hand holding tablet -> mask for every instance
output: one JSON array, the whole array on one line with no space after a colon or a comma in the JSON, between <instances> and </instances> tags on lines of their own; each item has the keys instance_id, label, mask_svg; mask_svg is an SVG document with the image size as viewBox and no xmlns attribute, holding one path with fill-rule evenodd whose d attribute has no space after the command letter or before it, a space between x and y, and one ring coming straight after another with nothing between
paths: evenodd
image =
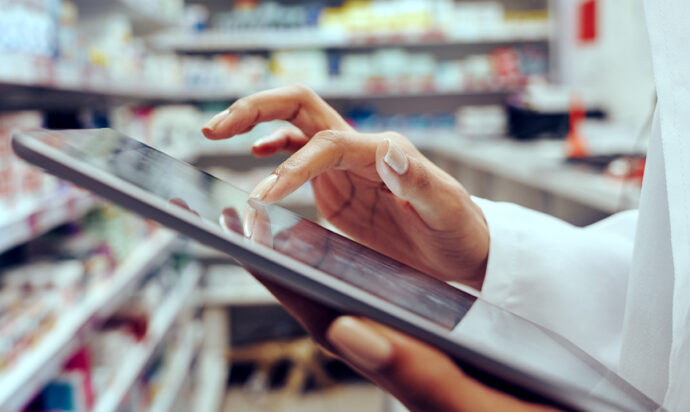
<instances>
[{"instance_id":1,"label":"hand holding tablet","mask_svg":"<svg viewBox=\"0 0 690 412\"><path fill-rule=\"evenodd\" d=\"M295 293L265 277L260 272L252 272L303 326L318 343L337 354L364 375L403 402L411 412L440 411L556 411L552 408L525 402L488 387L468 376L445 354L432 347L385 326L367 319L350 316L338 316L337 312L317 302ZM256 241L279 250L288 250L301 256L305 263L333 272L344 272L328 265L335 265L338 258L314 251L331 249L328 237L315 236L316 232L300 226L314 225L305 219L279 233L273 238L270 218L263 205L249 200L248 206L256 211L243 214L251 217L251 221L242 223L239 214L233 209L223 210L223 223L228 230L244 234ZM390 289L383 287L377 289L390 293ZM353 254L352 258L357 260L358 254ZM442 316L443 311L439 310L437 315Z\"/></svg>"}]
</instances>

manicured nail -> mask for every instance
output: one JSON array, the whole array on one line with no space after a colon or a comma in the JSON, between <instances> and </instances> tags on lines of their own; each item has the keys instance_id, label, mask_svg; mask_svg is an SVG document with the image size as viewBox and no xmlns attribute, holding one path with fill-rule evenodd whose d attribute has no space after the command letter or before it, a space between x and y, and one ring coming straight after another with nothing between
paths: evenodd
<instances>
[{"instance_id":1,"label":"manicured nail","mask_svg":"<svg viewBox=\"0 0 690 412\"><path fill-rule=\"evenodd\" d=\"M254 147L258 147L263 145L268 142L270 142L273 135L269 135L258 139L251 145Z\"/></svg>"},{"instance_id":2,"label":"manicured nail","mask_svg":"<svg viewBox=\"0 0 690 412\"><path fill-rule=\"evenodd\" d=\"M268 193L276 183L278 177L276 174L272 174L266 178L259 183L253 190L250 194L250 198L253 198L261 201L265 199Z\"/></svg>"},{"instance_id":3,"label":"manicured nail","mask_svg":"<svg viewBox=\"0 0 690 412\"><path fill-rule=\"evenodd\" d=\"M250 239L252 238L253 230L256 220L256 210L250 206L246 204L244 212L243 227L243 232L245 236Z\"/></svg>"},{"instance_id":4,"label":"manicured nail","mask_svg":"<svg viewBox=\"0 0 690 412\"><path fill-rule=\"evenodd\" d=\"M226 109L222 111L213 116L204 126L201 130L205 130L213 132L220 122L229 114L229 111L230 110Z\"/></svg>"},{"instance_id":5,"label":"manicured nail","mask_svg":"<svg viewBox=\"0 0 690 412\"><path fill-rule=\"evenodd\" d=\"M329 341L340 353L347 360L356 366L366 371L377 371L389 363L393 355L393 348L390 342L382 335L361 321L355 318L347 316L342 316L335 320L328 329L326 337Z\"/></svg>"},{"instance_id":6,"label":"manicured nail","mask_svg":"<svg viewBox=\"0 0 690 412\"><path fill-rule=\"evenodd\" d=\"M401 175L405 174L408 168L409 163L407 157L401 149L389 139L385 139L388 141L388 150L384 158L385 163L398 174Z\"/></svg>"}]
</instances>

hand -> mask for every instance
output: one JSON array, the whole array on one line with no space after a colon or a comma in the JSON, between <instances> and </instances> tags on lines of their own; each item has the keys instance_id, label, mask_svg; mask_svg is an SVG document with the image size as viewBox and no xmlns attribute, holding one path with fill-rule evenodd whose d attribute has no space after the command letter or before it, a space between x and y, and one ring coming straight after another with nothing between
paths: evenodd
<instances>
[{"instance_id":1,"label":"hand","mask_svg":"<svg viewBox=\"0 0 690 412\"><path fill-rule=\"evenodd\" d=\"M360 243L444 281L458 281L479 289L483 283L489 247L489 234L482 212L458 182L427 159L403 136L396 133L362 134L353 130L343 118L314 93L305 87L293 86L259 93L240 99L210 120L202 132L209 139L223 139L247 132L259 123L274 120L286 120L296 127L279 131L256 142L252 150L255 156L263 158L285 150L293 154L253 190L252 196L266 203L278 201L311 180L318 211L336 227Z\"/></svg>"},{"instance_id":2,"label":"hand","mask_svg":"<svg viewBox=\"0 0 690 412\"><path fill-rule=\"evenodd\" d=\"M427 345L372 321L348 316L339 317L338 312L311 299L300 295L266 277L261 272L251 271L300 322L316 341L341 358L369 379L395 396L411 410L415 411L547 411L545 407L526 403L490 388L465 375L447 356ZM323 258L333 251L325 247L312 247L300 251L300 245L305 243L317 245L320 239L304 239L314 234L305 227L313 223L306 221L297 221L295 225L286 227L274 235L271 230L271 220L263 206L250 201L247 206L255 213L245 213L243 222L235 209L229 208L222 212L221 223L227 230L245 234L256 242L297 255L305 262L328 261Z\"/></svg>"},{"instance_id":3,"label":"hand","mask_svg":"<svg viewBox=\"0 0 690 412\"><path fill-rule=\"evenodd\" d=\"M370 320L344 316L336 319L327 330L326 337L343 359L360 372L383 389L389 392L413 412L445 411L554 411L554 409L521 401L511 396L488 387L463 373L450 358L432 347Z\"/></svg>"}]
</instances>

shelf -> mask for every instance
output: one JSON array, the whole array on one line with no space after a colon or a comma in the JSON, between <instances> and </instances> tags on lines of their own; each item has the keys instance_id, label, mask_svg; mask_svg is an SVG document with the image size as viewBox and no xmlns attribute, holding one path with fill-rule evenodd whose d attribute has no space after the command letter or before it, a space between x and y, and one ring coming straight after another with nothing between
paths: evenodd
<instances>
[{"instance_id":1,"label":"shelf","mask_svg":"<svg viewBox=\"0 0 690 412\"><path fill-rule=\"evenodd\" d=\"M173 409L174 405L190 376L190 367L200 348L202 330L199 324L193 323L186 327L182 344L173 355L162 382L160 391L156 396L153 403L149 409L149 412L167 412Z\"/></svg>"},{"instance_id":2,"label":"shelf","mask_svg":"<svg viewBox=\"0 0 690 412\"><path fill-rule=\"evenodd\" d=\"M144 340L141 344L131 350L127 358L123 360L122 367L118 372L111 386L97 401L93 412L115 412L143 371L145 367L164 341L175 320L186 304L197 284L200 274L198 266L193 265L181 277L180 283L176 288L165 300L154 315Z\"/></svg>"},{"instance_id":3,"label":"shelf","mask_svg":"<svg viewBox=\"0 0 690 412\"><path fill-rule=\"evenodd\" d=\"M276 299L264 286L242 267L234 265L217 265L206 274L208 281L213 275L212 270L221 273L224 280L222 286L214 283L204 288L200 289L197 293L197 301L206 306L242 306L275 304L279 303Z\"/></svg>"},{"instance_id":4,"label":"shelf","mask_svg":"<svg viewBox=\"0 0 690 412\"><path fill-rule=\"evenodd\" d=\"M88 211L95 207L96 201L93 196L85 192L70 188L58 194L53 193L34 200L20 208L0 217L0 253L4 252L43 234L60 225L83 216Z\"/></svg>"},{"instance_id":5,"label":"shelf","mask_svg":"<svg viewBox=\"0 0 690 412\"><path fill-rule=\"evenodd\" d=\"M431 142L426 145L419 145L420 149L424 149L437 156L444 156L481 171L571 200L581 204L606 213L614 213L638 206L640 192L638 187L597 173L586 172L565 164L563 141L520 142L507 139L494 139L483 142L471 142L458 139L452 144L440 141Z\"/></svg>"},{"instance_id":6,"label":"shelf","mask_svg":"<svg viewBox=\"0 0 690 412\"><path fill-rule=\"evenodd\" d=\"M212 353L208 350L203 351L199 360L199 365L202 383L197 386L198 390L194 400L194 406L191 410L197 412L216 412L221 409L227 388L228 368L227 361L224 355L225 349Z\"/></svg>"},{"instance_id":7,"label":"shelf","mask_svg":"<svg viewBox=\"0 0 690 412\"><path fill-rule=\"evenodd\" d=\"M191 88L180 85L160 84L153 84L143 79L112 79L103 70L90 66L81 66L66 62L20 55L3 55L3 65L0 65L0 109L51 109L70 107L95 107L112 104L138 103L142 104L220 102L232 101L240 97L263 90L280 86L277 82L247 87L224 87ZM335 80L328 86L314 88L317 93L327 100L358 100L445 97L505 96L520 89L518 87L506 87L498 86L482 88L441 87L430 85L419 87L394 88L390 87L369 87L365 85L340 84Z\"/></svg>"},{"instance_id":8,"label":"shelf","mask_svg":"<svg viewBox=\"0 0 690 412\"><path fill-rule=\"evenodd\" d=\"M390 87L369 87L365 85L339 85L335 79L329 87L312 87L319 96L327 100L363 100L398 99L441 97L460 97L491 96L504 97L521 89L518 87L465 88L451 87L435 87L437 86L396 88ZM242 89L220 89L198 90L191 92L186 96L188 101L230 101L249 94L280 86L278 83L262 86L253 87Z\"/></svg>"},{"instance_id":9,"label":"shelf","mask_svg":"<svg viewBox=\"0 0 690 412\"><path fill-rule=\"evenodd\" d=\"M152 1L120 0L74 0L79 9L80 21L87 21L99 23L103 20L109 18L114 15L121 15L126 16L131 25L134 36L144 36L153 34L162 30L169 29L177 25L182 16L181 9L179 16L166 16L163 10Z\"/></svg>"},{"instance_id":10,"label":"shelf","mask_svg":"<svg viewBox=\"0 0 690 412\"><path fill-rule=\"evenodd\" d=\"M86 107L103 103L121 104L131 102L173 102L183 100L188 94L185 89L167 84L152 84L142 79L112 79L102 68L65 61L22 55L2 55L3 63L0 67L0 93L0 108L17 109L27 108L32 109L75 107Z\"/></svg>"},{"instance_id":11,"label":"shelf","mask_svg":"<svg viewBox=\"0 0 690 412\"><path fill-rule=\"evenodd\" d=\"M206 53L308 49L357 49L387 47L452 47L484 45L532 43L538 42L545 43L549 40L548 28L544 27L518 34L507 31L492 35L488 33L482 36L450 34L438 31L356 34L328 31L316 28L276 30L263 30L239 32L213 30L197 33L173 32L162 32L151 39L151 46L159 50L193 53Z\"/></svg>"},{"instance_id":12,"label":"shelf","mask_svg":"<svg viewBox=\"0 0 690 412\"><path fill-rule=\"evenodd\" d=\"M0 375L0 410L4 412L13 412L21 410L48 382L60 373L64 364L75 350L86 343L89 335L129 297L136 289L140 280L147 272L164 258L165 253L175 240L177 235L162 229L146 242L146 247L138 247L108 279L93 287L80 302L60 315L56 324L30 351L22 355L20 359L6 371Z\"/></svg>"}]
</instances>

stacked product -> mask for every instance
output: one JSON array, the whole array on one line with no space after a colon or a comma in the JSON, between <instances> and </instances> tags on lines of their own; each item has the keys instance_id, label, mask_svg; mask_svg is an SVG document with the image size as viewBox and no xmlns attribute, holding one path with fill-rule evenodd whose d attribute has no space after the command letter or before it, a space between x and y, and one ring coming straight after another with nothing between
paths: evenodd
<instances>
[{"instance_id":1,"label":"stacked product","mask_svg":"<svg viewBox=\"0 0 690 412\"><path fill-rule=\"evenodd\" d=\"M56 324L57 319L77 307L93 289L110 279L115 270L133 250L140 241L148 237L151 231L150 225L141 219L113 206L89 213L78 225L69 226L69 234L55 233L37 239L27 245L25 255L12 263L7 258L0 277L0 372L11 371L19 359L33 349Z\"/></svg>"},{"instance_id":2,"label":"stacked product","mask_svg":"<svg viewBox=\"0 0 690 412\"><path fill-rule=\"evenodd\" d=\"M35 168L30 167L16 157L11 149L11 134L13 130L42 127L43 117L40 112L21 112L0 114L0 210L4 216L11 216L14 212L24 210L38 200L55 195L60 191L66 189L56 179L42 173ZM0 223L4 218L0 217Z\"/></svg>"},{"instance_id":3,"label":"stacked product","mask_svg":"<svg viewBox=\"0 0 690 412\"><path fill-rule=\"evenodd\" d=\"M547 56L543 48L528 46L495 48L490 54L477 54L458 59L439 59L431 53L415 52L394 48L384 48L365 53L316 50L276 51L265 57L258 55L221 55L211 58L187 57L182 60L185 82L190 90L208 91L212 95L220 90L241 95L266 88L295 83L307 84L326 95L370 94L385 93L504 90L524 86L530 78L546 76L548 68Z\"/></svg>"},{"instance_id":4,"label":"stacked product","mask_svg":"<svg viewBox=\"0 0 690 412\"><path fill-rule=\"evenodd\" d=\"M266 31L300 32L323 35L328 38L333 38L333 34L346 34L351 41L374 41L378 38L403 35L416 34L428 39L481 39L504 38L517 35L544 34L547 27L547 13L543 8L525 12L506 11L502 2L493 1L468 1L458 2L451 0L410 0L378 1L348 0L338 7L329 7L326 2L309 2L301 4L288 4L271 1L259 2L238 2L234 10L216 13L212 17L211 26L223 31L239 33Z\"/></svg>"},{"instance_id":5,"label":"stacked product","mask_svg":"<svg viewBox=\"0 0 690 412\"><path fill-rule=\"evenodd\" d=\"M103 407L103 401L116 385L123 385L121 376L125 364L138 349L149 344L151 323L157 315L158 309L173 292L181 276L181 268L171 262L152 272L143 280L137 293L124 303L89 339L86 345L78 349L67 362L62 372L51 381L36 397L26 410L33 412L59 410L65 412L86 412ZM127 382L123 398L116 401L120 410L140 411L149 409L162 389L162 380L174 357L189 340L185 334L186 329L175 321L170 327L165 337L156 347L150 359L146 359L141 372L132 377L133 381Z\"/></svg>"}]
</instances>

